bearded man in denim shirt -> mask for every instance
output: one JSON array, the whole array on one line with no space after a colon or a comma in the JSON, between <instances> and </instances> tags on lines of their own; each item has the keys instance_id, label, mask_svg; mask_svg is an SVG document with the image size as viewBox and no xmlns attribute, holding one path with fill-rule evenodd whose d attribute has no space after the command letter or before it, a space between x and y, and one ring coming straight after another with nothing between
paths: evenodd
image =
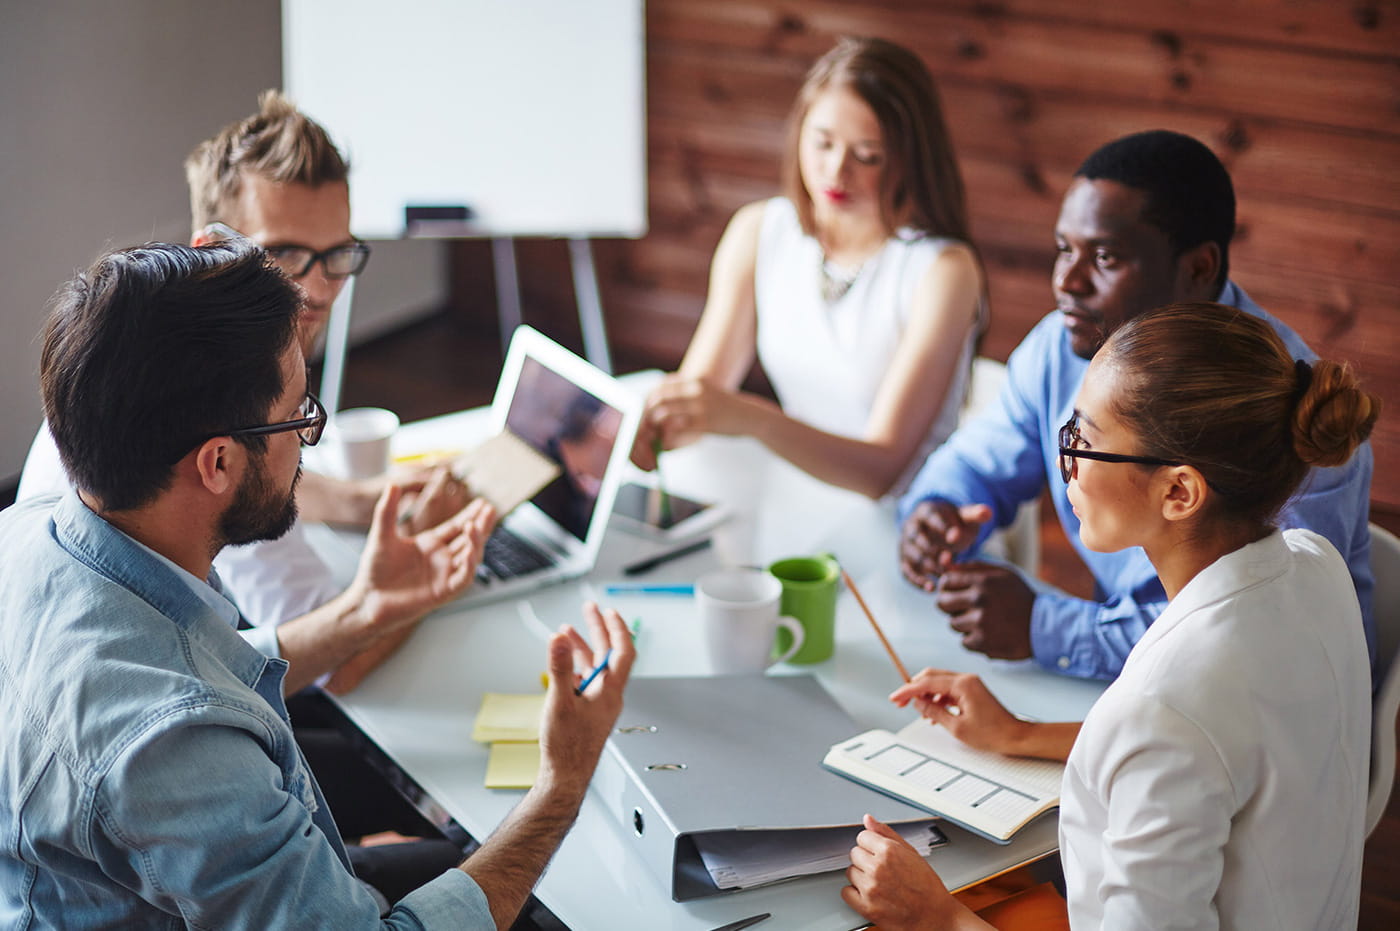
<instances>
[{"instance_id":1,"label":"bearded man in denim shirt","mask_svg":"<svg viewBox=\"0 0 1400 931\"><path fill-rule=\"evenodd\" d=\"M107 255L60 291L46 325L40 368L45 412L74 489L61 498L35 498L0 514L0 761L0 927L489 928L509 925L573 820L620 704L633 655L630 634L617 614L586 610L595 642L613 651L609 668L585 694L574 695L574 661L591 656L584 639L570 627L551 638L540 779L473 857L405 896L385 917L370 892L356 881L330 811L292 736L283 701L284 674L317 652L292 622L277 628L281 659L260 653L236 632L239 610L221 594L210 563L222 547L277 536L293 523L301 445L318 441L326 416L306 386L305 363L293 335L300 304L298 290L249 243L194 247L155 244ZM366 637L389 636L418 608L462 591L473 576L493 516L485 503L414 537L400 532L393 518L401 490L391 487L382 500L359 572L400 577L364 618Z\"/></svg>"}]
</instances>

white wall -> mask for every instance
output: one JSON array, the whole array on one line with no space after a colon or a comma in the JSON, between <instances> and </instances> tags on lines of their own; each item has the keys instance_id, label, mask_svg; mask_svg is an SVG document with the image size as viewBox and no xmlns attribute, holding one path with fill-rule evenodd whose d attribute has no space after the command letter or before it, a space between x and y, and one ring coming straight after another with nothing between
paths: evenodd
<instances>
[{"instance_id":1,"label":"white wall","mask_svg":"<svg viewBox=\"0 0 1400 931\"><path fill-rule=\"evenodd\" d=\"M258 91L281 83L281 29L279 0L208 2L171 0L0 0L0 483L17 476L41 415L37 384L38 337L48 299L60 283L108 247L155 240L188 241L188 201L181 164L192 147L220 127L253 111ZM446 291L443 248L432 242L377 242L371 266L357 290L353 336L382 332L411 314L438 305ZM349 56L345 79L355 80Z\"/></svg>"}]
</instances>

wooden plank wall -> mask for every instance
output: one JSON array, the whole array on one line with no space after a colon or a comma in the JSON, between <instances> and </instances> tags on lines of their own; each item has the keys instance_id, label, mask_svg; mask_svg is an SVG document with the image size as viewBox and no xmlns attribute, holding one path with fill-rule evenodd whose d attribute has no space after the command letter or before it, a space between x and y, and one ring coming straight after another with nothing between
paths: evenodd
<instances>
[{"instance_id":1,"label":"wooden plank wall","mask_svg":"<svg viewBox=\"0 0 1400 931\"><path fill-rule=\"evenodd\" d=\"M611 338L620 368L678 363L702 306L711 251L736 207L774 193L787 109L807 67L843 33L894 38L920 54L939 83L968 189L975 236L988 265L994 321L983 351L1001 360L1050 306L1051 231L1059 202L1077 164L1097 145L1128 132L1161 126L1189 133L1210 144L1232 171L1239 197L1239 233L1232 249L1232 274L1259 302L1291 323L1322 355L1352 360L1389 406L1376 432L1376 508L1400 513L1400 134L1400 3L1395 0L1184 0L1113 4L1076 0L648 0L647 20L650 232L642 241L601 241L595 246ZM521 249L527 317L568 335L572 310L562 245L530 242ZM479 247L464 246L458 252L464 279L490 270Z\"/></svg>"}]
</instances>

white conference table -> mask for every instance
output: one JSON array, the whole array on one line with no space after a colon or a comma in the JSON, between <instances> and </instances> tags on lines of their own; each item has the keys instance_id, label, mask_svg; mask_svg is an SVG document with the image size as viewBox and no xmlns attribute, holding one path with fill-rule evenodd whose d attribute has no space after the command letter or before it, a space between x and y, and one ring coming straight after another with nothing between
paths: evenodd
<instances>
[{"instance_id":1,"label":"white conference table","mask_svg":"<svg viewBox=\"0 0 1400 931\"><path fill-rule=\"evenodd\" d=\"M524 793L483 788L488 748L470 740L473 720L484 692L538 692L548 630L580 621L579 606L588 597L643 621L633 677L709 674L692 599L633 595L603 596L607 583L625 581L619 567L676 545L659 544L611 527L598 565L590 577L549 587L522 599L479 606L449 605L427 618L404 646L340 704L351 720L473 837L484 840ZM765 564L780 557L832 552L849 572L908 668L933 666L979 673L1011 710L1040 720L1079 720L1101 692L1104 684L1059 677L1027 663L998 662L964 650L929 597L904 582L897 571L893 506L825 485L779 459L751 438L708 437L691 447L666 454L663 466L668 486L675 491L726 503L735 514L714 532L714 547L660 566L640 579L655 583L689 582L716 565ZM592 789L573 828L534 893L570 929L710 930L740 918L770 911L760 930L848 931L864 924L839 898L845 874L834 872L683 903L673 903L668 887L635 851L621 815ZM773 674L812 672L861 727L897 729L914 717L885 699L900 680L852 596L843 590L838 602L835 656L819 665L775 667ZM1004 847L946 825L950 843L929 857L947 885L955 890L1047 855L1058 845L1054 815L1036 821ZM467 448L488 429L485 410L473 410L404 426L395 439L395 455L445 448ZM324 550L347 576L352 569L342 537Z\"/></svg>"}]
</instances>

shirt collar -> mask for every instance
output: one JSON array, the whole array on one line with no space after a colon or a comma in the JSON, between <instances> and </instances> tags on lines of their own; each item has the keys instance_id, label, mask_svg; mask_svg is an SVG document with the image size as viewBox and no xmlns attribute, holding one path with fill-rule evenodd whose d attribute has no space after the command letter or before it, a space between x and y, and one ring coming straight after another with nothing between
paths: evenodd
<instances>
[{"instance_id":1,"label":"shirt collar","mask_svg":"<svg viewBox=\"0 0 1400 931\"><path fill-rule=\"evenodd\" d=\"M1229 598L1246 589L1276 577L1286 571L1288 560L1288 546L1281 531L1275 529L1263 538L1224 555L1201 571L1187 583L1162 613L1149 627L1133 651L1134 655L1144 652L1154 643L1164 637L1187 616L1216 602Z\"/></svg>"},{"instance_id":2,"label":"shirt collar","mask_svg":"<svg viewBox=\"0 0 1400 931\"><path fill-rule=\"evenodd\" d=\"M133 538L133 543L160 563L168 567L187 588L231 627L237 628L240 614L236 606L223 594L217 576L212 571L209 580L200 579L160 553Z\"/></svg>"},{"instance_id":3,"label":"shirt collar","mask_svg":"<svg viewBox=\"0 0 1400 931\"><path fill-rule=\"evenodd\" d=\"M216 650L229 669L247 684L256 683L270 664L281 664L282 660L269 660L237 635L229 621L237 622L237 608L217 591L105 521L83 503L76 490L71 490L56 502L51 517L54 537L71 557L141 598L176 625L194 635Z\"/></svg>"}]
</instances>

